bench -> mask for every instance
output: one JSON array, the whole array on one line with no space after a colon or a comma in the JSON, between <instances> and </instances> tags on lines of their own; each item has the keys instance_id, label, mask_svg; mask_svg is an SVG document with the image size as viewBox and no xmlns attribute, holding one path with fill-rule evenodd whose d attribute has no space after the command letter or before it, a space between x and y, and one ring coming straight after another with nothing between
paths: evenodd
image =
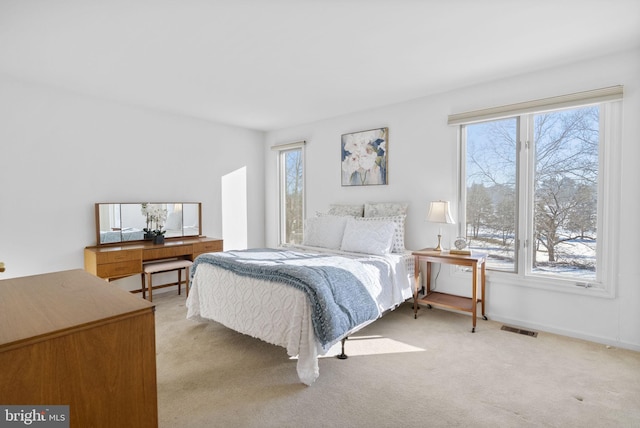
<instances>
[{"instance_id":1,"label":"bench","mask_svg":"<svg viewBox=\"0 0 640 428\"><path fill-rule=\"evenodd\" d=\"M142 290L143 298L146 298L146 293L148 290L149 297L148 301L152 301L152 290L154 287L152 283L152 275L154 274L174 271L178 271L178 281L174 283L163 284L155 287L156 288L160 288L169 286L178 285L178 294L181 294L181 286L183 282L185 285L187 298L189 293L189 270L193 263L192 261L180 259L179 260L175 260L147 263L143 264L143 271L141 275L142 285ZM185 280L183 281L181 276L184 269L185 273Z\"/></svg>"}]
</instances>

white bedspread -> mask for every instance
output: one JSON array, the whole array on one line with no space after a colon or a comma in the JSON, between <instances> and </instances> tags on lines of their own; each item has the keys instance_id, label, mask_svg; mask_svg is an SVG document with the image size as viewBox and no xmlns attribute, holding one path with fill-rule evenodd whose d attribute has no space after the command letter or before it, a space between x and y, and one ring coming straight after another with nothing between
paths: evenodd
<instances>
[{"instance_id":1,"label":"white bedspread","mask_svg":"<svg viewBox=\"0 0 640 428\"><path fill-rule=\"evenodd\" d=\"M290 356L298 356L297 371L300 381L310 386L319 376L318 356L323 355L333 343L323 349L315 336L312 323L309 303L305 293L287 284L239 276L229 271L207 264L202 263L198 267L193 278L187 303L187 318L194 320L214 320L234 330L285 348ZM371 271L371 276L377 276L380 280L368 288L372 296L377 303L381 313L395 307L413 295L413 257L409 254L391 254L383 256L374 256L306 247L295 246L287 248L296 251L306 251L338 254L365 262L365 268ZM388 275L383 275L376 269L374 264L366 264L368 260L384 261L389 268ZM352 332L363 327L366 323L358 326Z\"/></svg>"}]
</instances>

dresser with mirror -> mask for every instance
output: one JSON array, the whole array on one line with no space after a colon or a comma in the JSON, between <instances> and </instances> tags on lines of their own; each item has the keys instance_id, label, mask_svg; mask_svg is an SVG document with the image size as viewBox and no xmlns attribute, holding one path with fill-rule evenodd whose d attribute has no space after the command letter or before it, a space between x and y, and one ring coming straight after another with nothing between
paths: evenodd
<instances>
[{"instance_id":1,"label":"dresser with mirror","mask_svg":"<svg viewBox=\"0 0 640 428\"><path fill-rule=\"evenodd\" d=\"M112 280L142 273L144 262L174 259L185 259L193 261L201 253L223 251L223 239L209 238L202 235L202 210L201 203L183 202L142 202L138 203L95 203L96 245L85 247L84 252L84 263L86 271L103 279ZM148 232L160 230L165 238L164 244L155 244Z\"/></svg>"}]
</instances>

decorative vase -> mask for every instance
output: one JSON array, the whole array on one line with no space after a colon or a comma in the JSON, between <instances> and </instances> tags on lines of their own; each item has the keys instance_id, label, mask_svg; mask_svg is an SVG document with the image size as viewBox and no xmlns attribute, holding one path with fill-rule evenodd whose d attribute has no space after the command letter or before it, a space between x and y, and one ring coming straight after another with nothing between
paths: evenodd
<instances>
[{"instance_id":1,"label":"decorative vase","mask_svg":"<svg viewBox=\"0 0 640 428\"><path fill-rule=\"evenodd\" d=\"M144 240L153 240L155 236L153 233L149 232L145 232L144 235Z\"/></svg>"},{"instance_id":2,"label":"decorative vase","mask_svg":"<svg viewBox=\"0 0 640 428\"><path fill-rule=\"evenodd\" d=\"M155 235L153 239L154 240L154 244L164 244L165 239L164 235Z\"/></svg>"}]
</instances>

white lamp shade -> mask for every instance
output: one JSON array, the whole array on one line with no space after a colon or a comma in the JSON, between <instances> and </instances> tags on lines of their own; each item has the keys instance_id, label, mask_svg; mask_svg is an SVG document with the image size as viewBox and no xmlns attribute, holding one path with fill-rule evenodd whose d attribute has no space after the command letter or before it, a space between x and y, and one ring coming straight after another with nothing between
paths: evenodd
<instances>
[{"instance_id":1,"label":"white lamp shade","mask_svg":"<svg viewBox=\"0 0 640 428\"><path fill-rule=\"evenodd\" d=\"M454 224L455 222L451 216L450 207L450 201L432 201L430 205L429 211L427 217L427 221L437 223L443 223Z\"/></svg>"}]
</instances>

